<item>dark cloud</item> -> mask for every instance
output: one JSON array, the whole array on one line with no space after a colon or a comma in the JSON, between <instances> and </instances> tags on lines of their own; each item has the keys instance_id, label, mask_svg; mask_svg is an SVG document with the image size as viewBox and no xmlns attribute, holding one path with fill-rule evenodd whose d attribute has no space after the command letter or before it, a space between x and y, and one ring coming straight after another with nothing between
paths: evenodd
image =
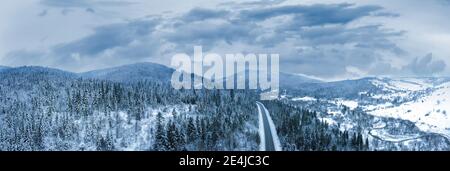
<instances>
[{"instance_id":1,"label":"dark cloud","mask_svg":"<svg viewBox=\"0 0 450 171\"><path fill-rule=\"evenodd\" d=\"M247 25L239 25L225 20L220 21L212 21L196 22L188 23L177 26L175 31L164 35L169 41L175 43L179 47L184 46L191 49L194 45L203 45L207 49L216 45L219 43L224 43L231 44L239 42L246 42L251 37L250 34L254 30Z\"/></svg>"},{"instance_id":2,"label":"dark cloud","mask_svg":"<svg viewBox=\"0 0 450 171\"><path fill-rule=\"evenodd\" d=\"M333 44L341 44L356 43L356 46L362 48L383 49L398 48L387 38L393 37L402 36L404 32L398 31L383 30L380 25L372 25L364 26L353 28L349 28L344 25L333 25L325 27L307 27L300 30L299 31L300 36L304 39L307 39L310 43L314 45Z\"/></svg>"},{"instance_id":3,"label":"dark cloud","mask_svg":"<svg viewBox=\"0 0 450 171\"><path fill-rule=\"evenodd\" d=\"M49 52L45 51L34 51L20 50L11 52L2 59L1 62L11 66L26 65L40 65L67 69L77 71L85 69L92 69L100 67L107 67L113 65L118 65L146 61L142 59L154 56L160 46L160 42L151 35L153 32L158 22L157 20L149 20L136 20L128 22L112 24L99 27L94 30L94 33L81 39L71 42L57 45L51 48Z\"/></svg>"},{"instance_id":4,"label":"dark cloud","mask_svg":"<svg viewBox=\"0 0 450 171\"><path fill-rule=\"evenodd\" d=\"M400 15L396 13L386 12L378 12L373 14L374 16L383 17L399 17Z\"/></svg>"},{"instance_id":5,"label":"dark cloud","mask_svg":"<svg viewBox=\"0 0 450 171\"><path fill-rule=\"evenodd\" d=\"M382 7L370 5L359 6L351 4L280 5L282 1L273 1L269 2L255 1L254 4L244 4L245 8L229 8L217 9L195 8L176 17L165 17L152 20L136 20L102 26L95 29L93 34L72 42L61 44L52 48L50 53L46 53L55 65L59 64L70 65L71 69L77 64L101 62L113 63L146 60L152 60L160 62L161 58L170 59L170 53L186 52L190 53L195 45L202 45L205 52L212 49L226 51L233 49L232 53L250 51L254 53L280 53L281 59L281 69L286 72L301 73L326 78L335 77L348 74L348 68L356 68L366 71L371 74L384 74L398 72L390 63L384 60L386 55L402 58L406 53L392 40L405 34L401 31L387 29L381 24L377 25L351 24L366 17L396 17L396 15L384 11ZM445 63L420 58L406 68L417 74L435 73L445 68ZM70 6L64 3L72 2L71 6L78 7L82 7L88 12L91 7L87 1L53 1L47 0L46 3L55 6ZM28 58L33 56L25 54L20 59ZM426 67L425 71L418 70L419 67ZM239 6L239 2L227 5Z\"/></svg>"},{"instance_id":6,"label":"dark cloud","mask_svg":"<svg viewBox=\"0 0 450 171\"><path fill-rule=\"evenodd\" d=\"M229 14L228 11L222 10L215 10L200 8L195 8L191 10L188 13L183 16L182 20L185 21L199 21L207 19L216 18L223 18L227 16Z\"/></svg>"},{"instance_id":7,"label":"dark cloud","mask_svg":"<svg viewBox=\"0 0 450 171\"><path fill-rule=\"evenodd\" d=\"M432 54L431 53L423 57L419 58L415 58L410 64L403 68L404 70L409 71L416 75L425 76L427 76L439 73L444 71L446 67L446 63L442 60L440 60L434 59Z\"/></svg>"},{"instance_id":8,"label":"dark cloud","mask_svg":"<svg viewBox=\"0 0 450 171\"><path fill-rule=\"evenodd\" d=\"M450 5L450 0L434 0L437 2L442 5L443 5L447 6Z\"/></svg>"},{"instance_id":9,"label":"dark cloud","mask_svg":"<svg viewBox=\"0 0 450 171\"><path fill-rule=\"evenodd\" d=\"M85 11L89 13L95 13L95 10L91 8L86 8L86 10Z\"/></svg>"},{"instance_id":10,"label":"dark cloud","mask_svg":"<svg viewBox=\"0 0 450 171\"><path fill-rule=\"evenodd\" d=\"M83 56L87 56L96 55L107 50L112 48L119 47L127 45L136 40L146 36L152 33L157 22L153 20L137 20L126 23L122 23L114 24L103 26L96 28L94 33L91 35L76 41L64 44L59 45L53 48L53 52L59 55L65 56L73 53L77 53Z\"/></svg>"},{"instance_id":11,"label":"dark cloud","mask_svg":"<svg viewBox=\"0 0 450 171\"><path fill-rule=\"evenodd\" d=\"M40 3L47 6L56 7L68 8L73 7L85 7L90 6L90 2L86 0L41 0Z\"/></svg>"},{"instance_id":12,"label":"dark cloud","mask_svg":"<svg viewBox=\"0 0 450 171\"><path fill-rule=\"evenodd\" d=\"M44 10L38 14L38 16L43 17L47 15L48 13L48 11L46 10Z\"/></svg>"},{"instance_id":13,"label":"dark cloud","mask_svg":"<svg viewBox=\"0 0 450 171\"><path fill-rule=\"evenodd\" d=\"M102 0L98 1L92 0L42 0L39 2L43 5L51 7L68 8L87 8L95 6L124 6L133 4L135 3L125 1L111 0Z\"/></svg>"},{"instance_id":14,"label":"dark cloud","mask_svg":"<svg viewBox=\"0 0 450 171\"><path fill-rule=\"evenodd\" d=\"M113 14L114 12L110 10L108 10L108 8L113 7L121 7L128 6L136 4L136 2L123 1L115 0L40 0L40 4L44 6L53 8L57 8L61 9L61 14L63 15L67 15L72 12L79 10L89 13L93 14L97 12L93 9L103 9L101 13L103 16L107 16Z\"/></svg>"},{"instance_id":15,"label":"dark cloud","mask_svg":"<svg viewBox=\"0 0 450 171\"><path fill-rule=\"evenodd\" d=\"M294 15L296 21L298 26L310 26L314 25L335 24L345 24L355 20L362 17L370 15L372 11L373 12L382 9L381 7L368 5L364 6L355 6L352 4L343 4L335 4L329 5L323 4L311 5L307 6L303 5L297 5L276 7L264 8L265 9L248 10L242 11L242 16L247 20L265 20L273 17L285 15Z\"/></svg>"},{"instance_id":16,"label":"dark cloud","mask_svg":"<svg viewBox=\"0 0 450 171\"><path fill-rule=\"evenodd\" d=\"M287 0L257 0L256 1L238 2L229 1L231 2L225 2L218 5L221 6L227 6L240 8L245 7L255 7L268 6L277 5L282 3L286 1Z\"/></svg>"}]
</instances>

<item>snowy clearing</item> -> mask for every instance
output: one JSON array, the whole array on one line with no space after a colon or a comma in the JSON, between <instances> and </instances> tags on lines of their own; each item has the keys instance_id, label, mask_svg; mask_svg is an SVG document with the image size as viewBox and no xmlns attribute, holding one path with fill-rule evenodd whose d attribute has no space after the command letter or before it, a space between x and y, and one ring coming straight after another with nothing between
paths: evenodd
<instances>
[{"instance_id":1,"label":"snowy clearing","mask_svg":"<svg viewBox=\"0 0 450 171\"><path fill-rule=\"evenodd\" d=\"M311 97L306 96L304 97L299 97L293 98L290 100L295 101L315 101L318 99Z\"/></svg>"}]
</instances>

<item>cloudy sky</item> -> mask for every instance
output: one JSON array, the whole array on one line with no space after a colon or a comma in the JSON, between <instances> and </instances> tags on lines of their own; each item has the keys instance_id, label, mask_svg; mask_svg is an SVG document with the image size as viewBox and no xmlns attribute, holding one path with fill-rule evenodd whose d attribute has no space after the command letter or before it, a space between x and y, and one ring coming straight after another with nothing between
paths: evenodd
<instances>
[{"instance_id":1,"label":"cloudy sky","mask_svg":"<svg viewBox=\"0 0 450 171\"><path fill-rule=\"evenodd\" d=\"M360 0L278 0L266 1L248 0L244 1L194 0L166 0L162 1L150 0L95 0L19 0L3 2L0 8L0 65L11 66L36 65L52 67L78 72L139 62L154 62L168 65L174 53L191 53L195 45L203 46L204 53L280 53L280 71L302 74L329 80L347 79L368 76L450 76L450 23L447 18L450 14L450 0Z\"/></svg>"}]
</instances>

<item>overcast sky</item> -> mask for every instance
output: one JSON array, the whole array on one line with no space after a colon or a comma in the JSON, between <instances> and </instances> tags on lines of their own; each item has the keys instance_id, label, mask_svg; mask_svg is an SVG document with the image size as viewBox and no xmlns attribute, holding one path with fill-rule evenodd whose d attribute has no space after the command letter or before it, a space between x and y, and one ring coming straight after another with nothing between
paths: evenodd
<instances>
[{"instance_id":1,"label":"overcast sky","mask_svg":"<svg viewBox=\"0 0 450 171\"><path fill-rule=\"evenodd\" d=\"M174 53L191 53L195 45L203 46L204 52L227 53L280 53L280 71L301 74L332 80L355 78L367 76L450 76L450 23L447 18L450 14L450 0L367 0L363 1L349 0L298 0L250 1L186 0L166 0L162 1L142 0L117 1L113 0L20 0L2 2L0 9L0 65L12 66L35 65L53 67L78 72L139 62L154 62L168 65Z\"/></svg>"}]
</instances>

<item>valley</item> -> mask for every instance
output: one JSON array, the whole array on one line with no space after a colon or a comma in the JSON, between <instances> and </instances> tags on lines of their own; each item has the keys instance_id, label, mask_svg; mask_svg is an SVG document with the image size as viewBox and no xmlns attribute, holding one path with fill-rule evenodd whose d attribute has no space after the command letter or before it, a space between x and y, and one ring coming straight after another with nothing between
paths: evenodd
<instances>
[{"instance_id":1,"label":"valley","mask_svg":"<svg viewBox=\"0 0 450 171\"><path fill-rule=\"evenodd\" d=\"M448 99L450 99L449 78L365 78L365 79L326 83L314 86L309 89L301 89L293 90L291 94L300 94L303 96L292 96L288 95L285 99L285 103L293 103L299 106L320 111L322 119L329 124L336 125L342 130L362 129L366 137L370 138L373 144L380 144L374 142L381 141L381 144L388 143L390 147L395 146L401 150L408 150L407 146L416 146L420 144L421 148L425 148L424 141L428 142L432 141L436 148L444 150L448 149L449 136L450 134L448 127L450 122L447 115L449 108ZM373 147L378 150L385 149L385 147ZM334 96L340 92L342 92L342 97ZM356 86L345 88L352 84L357 84ZM325 89L319 89L316 87L328 87ZM323 91L327 92L329 96L324 95Z\"/></svg>"}]
</instances>

